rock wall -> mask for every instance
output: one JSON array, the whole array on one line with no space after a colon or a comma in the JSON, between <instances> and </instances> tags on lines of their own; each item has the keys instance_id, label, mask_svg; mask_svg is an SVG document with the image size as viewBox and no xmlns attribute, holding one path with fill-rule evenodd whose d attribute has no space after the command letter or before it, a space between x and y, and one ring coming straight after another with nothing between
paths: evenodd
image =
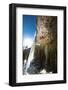
<instances>
[{"instance_id":1,"label":"rock wall","mask_svg":"<svg viewBox=\"0 0 68 90\"><path fill-rule=\"evenodd\" d=\"M50 71L57 72L57 17L55 16L37 16L37 31L36 36L37 34L36 39L36 43L40 44L40 48L42 48L45 52L45 57L42 58L42 62L46 56L46 61L45 59L46 63L47 67L46 66L47 71Z\"/></svg>"}]
</instances>

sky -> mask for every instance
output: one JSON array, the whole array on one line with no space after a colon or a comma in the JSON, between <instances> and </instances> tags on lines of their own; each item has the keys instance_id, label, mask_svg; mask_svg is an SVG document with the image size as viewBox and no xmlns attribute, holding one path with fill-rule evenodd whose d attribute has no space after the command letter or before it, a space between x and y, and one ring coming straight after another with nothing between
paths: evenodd
<instances>
[{"instance_id":1,"label":"sky","mask_svg":"<svg viewBox=\"0 0 68 90\"><path fill-rule=\"evenodd\" d=\"M23 38L24 42L24 46L26 46L30 47L32 45L34 38L34 37L36 30L36 16L28 15L23 15L23 36L24 40Z\"/></svg>"}]
</instances>

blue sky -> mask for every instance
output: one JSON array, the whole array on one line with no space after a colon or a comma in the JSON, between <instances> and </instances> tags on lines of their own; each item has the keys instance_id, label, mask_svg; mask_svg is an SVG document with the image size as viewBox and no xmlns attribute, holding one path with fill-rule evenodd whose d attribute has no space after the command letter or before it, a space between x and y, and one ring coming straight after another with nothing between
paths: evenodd
<instances>
[{"instance_id":1,"label":"blue sky","mask_svg":"<svg viewBox=\"0 0 68 90\"><path fill-rule=\"evenodd\" d=\"M35 37L33 36L35 36L36 28L36 16L28 15L23 15L23 21L22 19L23 23L23 30L22 28L23 32L22 30L23 34L23 39L24 37L23 41L23 45L24 47L28 46L26 47L31 47Z\"/></svg>"},{"instance_id":2,"label":"blue sky","mask_svg":"<svg viewBox=\"0 0 68 90\"><path fill-rule=\"evenodd\" d=\"M23 34L24 38L34 38L35 33L36 29L36 16L27 15L23 15Z\"/></svg>"}]
</instances>

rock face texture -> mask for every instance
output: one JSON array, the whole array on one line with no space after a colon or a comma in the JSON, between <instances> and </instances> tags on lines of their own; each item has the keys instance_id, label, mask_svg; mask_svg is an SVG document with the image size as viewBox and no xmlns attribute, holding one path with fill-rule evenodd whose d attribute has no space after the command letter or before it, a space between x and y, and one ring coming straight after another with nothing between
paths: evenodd
<instances>
[{"instance_id":1,"label":"rock face texture","mask_svg":"<svg viewBox=\"0 0 68 90\"><path fill-rule=\"evenodd\" d=\"M57 17L51 16L37 16L37 42L41 44L42 45L46 46L47 45L51 45L52 43L55 44L57 43Z\"/></svg>"},{"instance_id":2,"label":"rock face texture","mask_svg":"<svg viewBox=\"0 0 68 90\"><path fill-rule=\"evenodd\" d=\"M37 16L37 31L36 42L40 44L40 47L43 51L44 49L45 55L43 58L41 56L40 54L40 59L41 57L42 59L42 62L45 62L45 67L47 72L52 71L53 72L57 72L57 17L53 16ZM46 60L45 58L46 56Z\"/></svg>"}]
</instances>

